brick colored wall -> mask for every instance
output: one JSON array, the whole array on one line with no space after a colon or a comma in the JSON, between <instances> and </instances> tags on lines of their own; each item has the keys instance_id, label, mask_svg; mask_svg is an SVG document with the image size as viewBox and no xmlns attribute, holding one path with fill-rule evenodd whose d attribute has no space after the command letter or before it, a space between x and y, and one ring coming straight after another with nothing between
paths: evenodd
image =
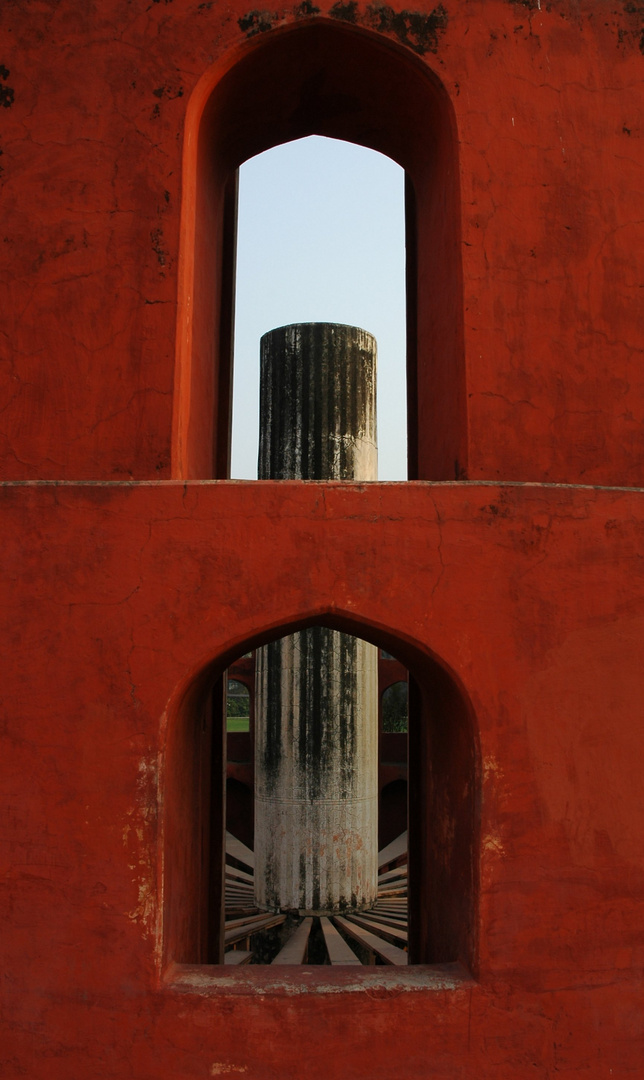
<instances>
[{"instance_id":1,"label":"brick colored wall","mask_svg":"<svg viewBox=\"0 0 644 1080\"><path fill-rule=\"evenodd\" d=\"M457 129L461 195L468 464L470 478L642 484L643 447L641 354L644 333L637 303L642 278L641 169L641 17L631 5L590 2L508 3L503 0L458 1L443 7L388 20L387 10L350 4L330 8L333 26L374 30L376 39L402 47L412 62L437 73L449 97ZM189 97L208 69L222 70L271 38L265 28L307 24L306 7L250 16L242 4L106 2L83 6L65 2L5 6L0 17L3 35L3 207L2 276L9 363L3 393L2 475L7 478L102 479L168 477L170 468L184 123Z\"/></svg>"},{"instance_id":2,"label":"brick colored wall","mask_svg":"<svg viewBox=\"0 0 644 1080\"><path fill-rule=\"evenodd\" d=\"M151 1079L242 1075L256 1079L516 1078L639 1076L642 1062L643 750L641 644L644 629L642 447L641 193L642 17L631 3L458 1L410 12L352 4L249 13L240 3L61 2L3 6L0 87L3 150L2 341L9 360L1 393L3 699L0 861L2 1077ZM373 34L440 78L455 118L462 220L463 342L468 482L353 485L145 482L170 477L181 219L183 136L188 100L213 66L222 71L291 25L306 26L311 17ZM167 933L169 882L184 856L167 777L187 775L194 761L170 762L186 695L229 660L278 632L318 618L371 638L419 672L437 657L471 710L476 799L473 953L466 966L310 974L167 967Z\"/></svg>"},{"instance_id":3,"label":"brick colored wall","mask_svg":"<svg viewBox=\"0 0 644 1080\"><path fill-rule=\"evenodd\" d=\"M394 485L327 490L323 505L318 484L219 485L8 487L3 490L5 615L12 630L5 676L3 947L6 1076L61 1076L206 1076L217 1061L259 1077L322 1077L341 1060L344 1076L469 1076L577 1075L575 1070L636 1076L641 1060L641 920L643 815L641 793L642 498L636 493L528 487ZM229 988L192 983L183 992L159 982L164 752L180 691L212 657L233 651L280 622L324 613L330 574L336 585L332 611L349 626L397 641L402 651L435 650L463 684L475 709L482 775L478 978L437 991L423 974L369 991L354 974L320 997L272 984L269 969L240 976ZM246 551L239 552L237 523L251 504L254 525ZM323 967L311 981L330 981Z\"/></svg>"}]
</instances>

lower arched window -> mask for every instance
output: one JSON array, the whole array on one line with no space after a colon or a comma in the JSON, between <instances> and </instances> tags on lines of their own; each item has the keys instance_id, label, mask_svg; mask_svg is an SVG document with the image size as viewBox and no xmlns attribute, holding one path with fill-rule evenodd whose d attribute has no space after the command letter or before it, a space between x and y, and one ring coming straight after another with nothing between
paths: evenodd
<instances>
[{"instance_id":1,"label":"lower arched window","mask_svg":"<svg viewBox=\"0 0 644 1080\"><path fill-rule=\"evenodd\" d=\"M288 753L288 745L266 742L266 724L276 732L275 708L270 719L258 721L259 710L266 710L266 690L294 700L292 720L279 713L283 731L300 723L304 699L304 673L315 674L317 662L311 653L296 669L272 674L261 657L275 650L292 659L296 650L278 638L259 654L243 657L252 646L263 644L261 635L239 647L238 658L222 657L208 666L181 699L170 725L167 749L164 840L165 888L165 958L180 964L222 963L229 952L252 953L253 923L272 915L257 956L270 963L291 935L310 915L314 924L308 932L313 957L324 963L325 894L309 897L309 910L298 909L292 900L276 901L258 893L255 884L258 833L267 793L279 772L274 761ZM427 964L460 961L472 969L475 965L476 928L475 905L477 754L470 706L454 678L433 658L407 643L389 637L383 644L395 661L379 658L379 650L367 645L375 661L375 690L378 666L396 663L409 671L409 731L395 733L409 740L408 762L384 762L381 751L375 774L375 792L380 812L375 827L379 890L374 904L361 903L361 910L331 912L341 937L366 963L377 957L372 934L376 923L386 922L383 940L407 953L404 963ZM240 662L248 680L254 666L254 740L264 740L262 751L250 761L225 749L238 732L227 732L226 669L239 672ZM305 755L295 736L300 771L307 784L315 776L316 758ZM306 632L323 640L339 629L336 620L332 626ZM320 769L328 766L321 744L316 762ZM378 708L375 696L374 738L378 741ZM372 633L352 622L344 631ZM347 709L347 684L342 684L339 695ZM273 821L280 822L280 808L273 806ZM294 624L284 628L289 634L301 628ZM330 711L335 707L325 698L325 708ZM322 655L329 655L329 646L323 644ZM257 768L265 770L258 784Z\"/></svg>"}]
</instances>

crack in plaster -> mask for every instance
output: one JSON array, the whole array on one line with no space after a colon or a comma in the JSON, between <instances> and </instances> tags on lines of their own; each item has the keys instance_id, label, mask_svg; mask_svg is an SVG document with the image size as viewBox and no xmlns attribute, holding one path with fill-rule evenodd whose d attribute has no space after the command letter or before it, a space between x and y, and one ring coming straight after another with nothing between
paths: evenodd
<instances>
[{"instance_id":1,"label":"crack in plaster","mask_svg":"<svg viewBox=\"0 0 644 1080\"><path fill-rule=\"evenodd\" d=\"M440 572L431 590L431 599L433 600L436 591L441 581L445 571L445 566L442 551L442 520L435 500L431 494L431 499L435 515L434 523L436 524L438 531L438 538L437 551L441 567Z\"/></svg>"}]
</instances>

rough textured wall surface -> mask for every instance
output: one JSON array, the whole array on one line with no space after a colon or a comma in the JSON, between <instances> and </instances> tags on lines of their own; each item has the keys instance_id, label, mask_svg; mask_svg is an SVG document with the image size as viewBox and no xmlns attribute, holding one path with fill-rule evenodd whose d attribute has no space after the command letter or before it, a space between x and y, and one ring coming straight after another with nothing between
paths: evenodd
<instances>
[{"instance_id":1,"label":"rough textured wall surface","mask_svg":"<svg viewBox=\"0 0 644 1080\"><path fill-rule=\"evenodd\" d=\"M273 32L318 18L363 30L398 46L440 78L453 104L460 158L469 474L473 478L642 483L644 454L641 293L642 277L642 14L637 4L600 0L523 1L463 0L404 9L357 2L248 9L241 0L229 4L111 0L90 4L44 2L35 4L6 3L1 11L0 108L4 218L0 270L3 294L2 473L6 478L83 478L162 477L169 476L182 180L182 145L187 101L202 75L212 64L227 64Z\"/></svg>"},{"instance_id":2,"label":"rough textured wall surface","mask_svg":"<svg viewBox=\"0 0 644 1080\"><path fill-rule=\"evenodd\" d=\"M479 1076L485 1078L638 1076L643 1055L641 905L644 885L641 690L643 493L567 488L421 484L352 486L265 482L203 485L4 486L3 503L2 619L8 642L4 677L2 855L3 1077L61 1078L247 1075L258 1078L323 1078L338 1067L347 1078ZM305 979L250 971L218 981L207 969L165 974L160 966L163 865L163 778L174 703L211 657L236 655L264 633L325 614L397 651L413 666L425 652L438 654L463 687L474 708L481 776L477 980L462 973L409 968L411 983L381 971L341 977L321 968ZM239 522L251 523L244 551L239 547Z\"/></svg>"},{"instance_id":3,"label":"rough textured wall surface","mask_svg":"<svg viewBox=\"0 0 644 1080\"><path fill-rule=\"evenodd\" d=\"M459 158L469 476L641 486L644 457L642 367L642 10L629 0L453 0L412 9L354 2L250 10L242 2L11 0L0 11L2 375L0 405L2 487L3 764L0 818L2 1077L156 1080L242 1074L260 1080L324 1080L340 1068L347 1079L639 1077L642 1063L642 674L642 490L512 484L380 485L254 484L33 484L28 481L169 477L181 231L182 153L187 101L212 64L224 69L262 40L317 19L373 35L440 79L453 107ZM195 920L189 889L179 910L168 913L167 876L186 854L167 826L168 761L179 704L213 659L225 664L249 647L319 619L372 638L413 666L438 656L470 702L480 798L476 850L478 890L473 967L345 975L244 973L224 979L205 967L165 969L162 953L164 926ZM176 774L199 771L188 755Z\"/></svg>"}]
</instances>

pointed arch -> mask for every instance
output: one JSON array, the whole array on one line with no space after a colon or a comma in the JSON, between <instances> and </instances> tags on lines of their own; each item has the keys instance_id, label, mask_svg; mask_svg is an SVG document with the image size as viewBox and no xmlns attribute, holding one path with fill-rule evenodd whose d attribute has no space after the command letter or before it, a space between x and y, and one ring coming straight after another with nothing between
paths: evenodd
<instances>
[{"instance_id":1,"label":"pointed arch","mask_svg":"<svg viewBox=\"0 0 644 1080\"><path fill-rule=\"evenodd\" d=\"M167 716L163 769L164 963L197 964L221 962L220 892L223 873L224 723L221 687L222 674L235 658L278 638L313 625L323 625L363 638L395 655L410 672L409 777L410 929L409 949L412 963L432 964L459 961L474 972L477 964L479 749L474 713L465 688L437 655L391 628L372 626L358 615L330 612L287 618L279 625L258 627L256 633L230 645L217 656L201 662L187 684L177 689Z\"/></svg>"},{"instance_id":2,"label":"pointed arch","mask_svg":"<svg viewBox=\"0 0 644 1080\"><path fill-rule=\"evenodd\" d=\"M409 479L452 479L466 475L467 447L463 351L459 197L456 127L452 105L441 81L415 54L375 33L322 17L256 36L237 54L227 57L204 74L192 96L186 117L173 436L173 475L178 478L226 478L229 469L236 192L236 170L243 161L273 146L314 133L361 144L389 156L405 169L407 177L407 364Z\"/></svg>"}]
</instances>

